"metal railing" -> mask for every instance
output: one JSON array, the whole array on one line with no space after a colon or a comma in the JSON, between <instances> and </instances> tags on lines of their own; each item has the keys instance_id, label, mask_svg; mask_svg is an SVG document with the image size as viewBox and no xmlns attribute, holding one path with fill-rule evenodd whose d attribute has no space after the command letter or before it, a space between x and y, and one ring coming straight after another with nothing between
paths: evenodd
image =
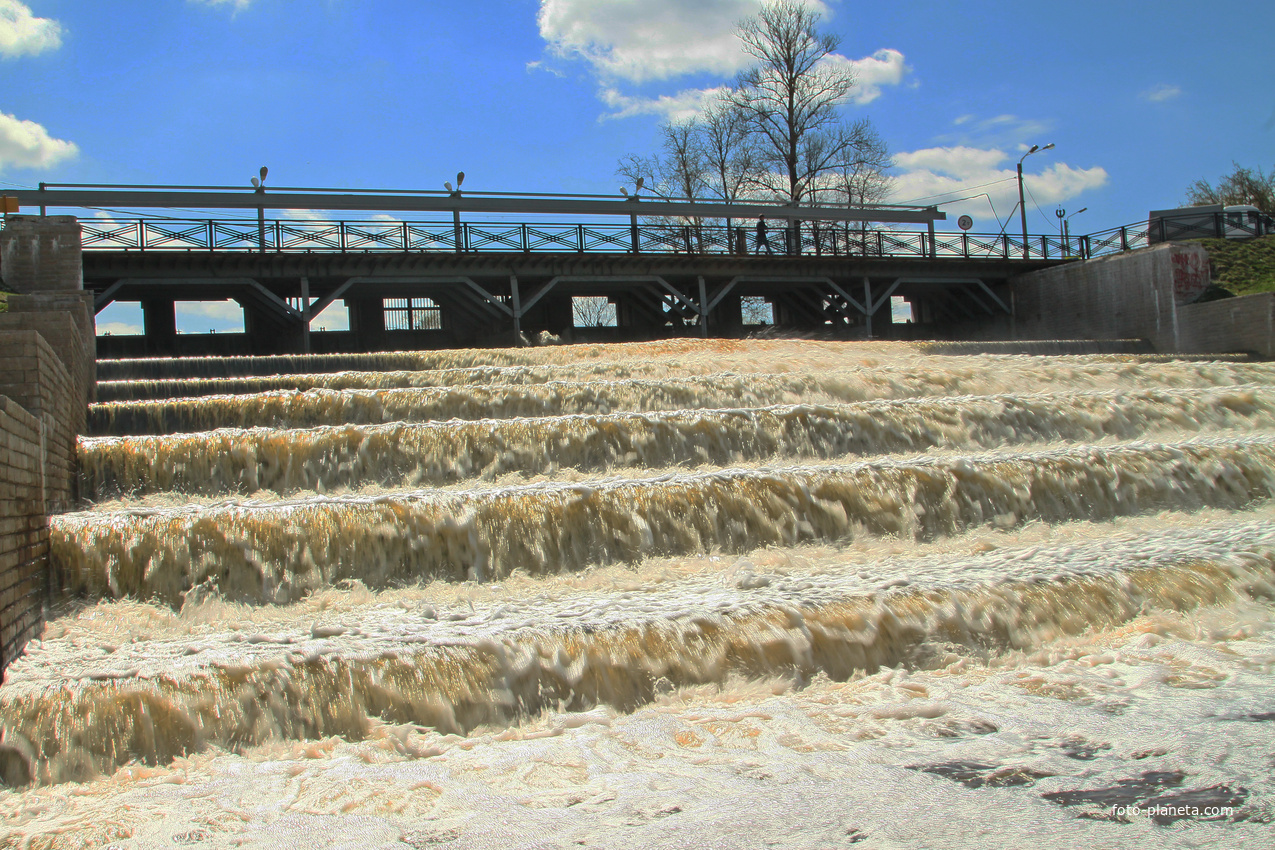
<instances>
[{"instance_id":1,"label":"metal railing","mask_svg":"<svg viewBox=\"0 0 1275 850\"><path fill-rule=\"evenodd\" d=\"M1162 242L1201 239L1232 239L1251 238L1275 234L1275 218L1261 213L1233 212L1193 213L1177 216L1152 218L1148 220L1079 237L1071 237L1084 241L1083 256L1087 258L1102 256L1151 246Z\"/></svg>"},{"instance_id":2,"label":"metal railing","mask_svg":"<svg viewBox=\"0 0 1275 850\"><path fill-rule=\"evenodd\" d=\"M896 229L873 229L808 222L798 229L772 228L767 233L769 248L759 245L754 227L654 223L624 224L530 224L491 222L328 221L268 220L262 228L257 221L241 219L138 219L82 219L82 244L86 250L139 251L199 251L311 253L346 252L523 253L625 253L727 255L758 254L847 257L996 259L1001 260L1083 258L1084 237L1031 236L1025 249L1021 238L1002 234L946 233Z\"/></svg>"}]
</instances>

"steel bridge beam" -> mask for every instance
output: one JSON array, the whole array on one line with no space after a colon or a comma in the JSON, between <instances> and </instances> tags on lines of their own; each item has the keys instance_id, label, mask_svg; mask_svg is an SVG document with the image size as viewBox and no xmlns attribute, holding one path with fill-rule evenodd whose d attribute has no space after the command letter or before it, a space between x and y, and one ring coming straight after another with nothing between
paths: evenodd
<instances>
[{"instance_id":1,"label":"steel bridge beam","mask_svg":"<svg viewBox=\"0 0 1275 850\"><path fill-rule=\"evenodd\" d=\"M899 206L843 207L800 206L759 202L729 203L714 201L637 199L611 200L601 197L570 198L542 196L384 192L327 191L287 188L264 191L209 187L119 187L103 185L15 191L20 207L88 208L293 210L300 209L405 212L443 212L455 214L511 214L633 217L637 215L667 217L748 219L761 217L807 221L875 222L930 225L947 217L936 207Z\"/></svg>"}]
</instances>

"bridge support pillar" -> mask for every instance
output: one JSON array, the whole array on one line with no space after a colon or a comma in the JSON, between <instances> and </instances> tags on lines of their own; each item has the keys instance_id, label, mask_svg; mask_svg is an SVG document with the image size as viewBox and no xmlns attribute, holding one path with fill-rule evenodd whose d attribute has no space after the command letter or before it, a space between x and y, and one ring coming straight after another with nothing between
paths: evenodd
<instances>
[{"instance_id":1,"label":"bridge support pillar","mask_svg":"<svg viewBox=\"0 0 1275 850\"><path fill-rule=\"evenodd\" d=\"M175 301L171 298L147 298L141 300L144 330L148 343L149 353L156 355L172 355L176 353Z\"/></svg>"},{"instance_id":2,"label":"bridge support pillar","mask_svg":"<svg viewBox=\"0 0 1275 850\"><path fill-rule=\"evenodd\" d=\"M365 298L346 298L349 315L350 329L354 331L357 348L363 351L381 351L386 347L384 305L381 298Z\"/></svg>"}]
</instances>

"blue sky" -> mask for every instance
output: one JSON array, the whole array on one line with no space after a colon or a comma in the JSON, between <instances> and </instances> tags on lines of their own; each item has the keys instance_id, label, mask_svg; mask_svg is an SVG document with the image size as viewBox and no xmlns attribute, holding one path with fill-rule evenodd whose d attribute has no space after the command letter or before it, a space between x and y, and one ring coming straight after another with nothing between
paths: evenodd
<instances>
[{"instance_id":1,"label":"blue sky","mask_svg":"<svg viewBox=\"0 0 1275 850\"><path fill-rule=\"evenodd\" d=\"M0 0L0 189L46 182L157 183L245 185L264 163L273 185L436 189L463 169L468 190L615 193L617 159L654 150L660 121L687 114L743 66L732 25L758 8L751 0ZM1029 227L1033 232L1057 232L1056 207L1088 210L1070 221L1073 234L1133 223L1151 209L1178 206L1191 181L1225 175L1233 163L1275 169L1275 103L1269 35L1275 31L1275 2L1219 6L1205 2L937 3L812 2L841 41L838 60L853 66L861 83L844 114L870 117L896 157L896 203L941 203L950 214L970 213L979 232L997 232L1016 203L1015 163L1030 144L1057 145L1025 160Z\"/></svg>"}]
</instances>

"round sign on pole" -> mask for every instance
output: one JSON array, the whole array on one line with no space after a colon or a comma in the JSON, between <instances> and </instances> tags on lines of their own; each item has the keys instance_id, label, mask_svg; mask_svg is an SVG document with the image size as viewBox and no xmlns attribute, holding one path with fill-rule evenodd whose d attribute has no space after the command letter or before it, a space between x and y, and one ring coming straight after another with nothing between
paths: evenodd
<instances>
[{"instance_id":1,"label":"round sign on pole","mask_svg":"<svg viewBox=\"0 0 1275 850\"><path fill-rule=\"evenodd\" d=\"M967 215L962 215L957 219L957 224L960 229L967 232L973 226L973 221L971 217Z\"/></svg>"}]
</instances>

